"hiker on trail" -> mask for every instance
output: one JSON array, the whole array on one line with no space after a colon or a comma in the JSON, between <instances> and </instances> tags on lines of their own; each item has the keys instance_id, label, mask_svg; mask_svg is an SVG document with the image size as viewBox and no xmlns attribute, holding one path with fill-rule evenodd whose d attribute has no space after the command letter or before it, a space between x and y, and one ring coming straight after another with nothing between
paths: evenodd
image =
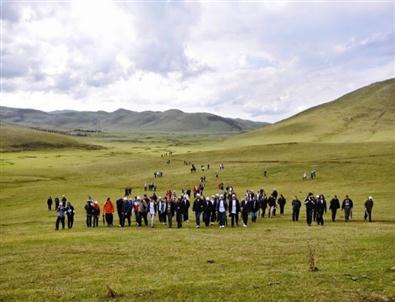
<instances>
[{"instance_id":1,"label":"hiker on trail","mask_svg":"<svg viewBox=\"0 0 395 302\"><path fill-rule=\"evenodd\" d=\"M149 199L145 193L144 196L142 200L141 201L142 211L140 213L141 216L144 221L145 226L148 226L148 214L149 210L148 206L149 202Z\"/></svg>"},{"instance_id":2,"label":"hiker on trail","mask_svg":"<svg viewBox=\"0 0 395 302\"><path fill-rule=\"evenodd\" d=\"M62 195L62 199L61 200L63 204L63 206L65 206L67 202L67 199L65 195Z\"/></svg>"},{"instance_id":3,"label":"hiker on trail","mask_svg":"<svg viewBox=\"0 0 395 302\"><path fill-rule=\"evenodd\" d=\"M100 207L98 203L98 201L94 201L93 204L92 210L93 218L92 227L98 227L98 225L100 214Z\"/></svg>"},{"instance_id":4,"label":"hiker on trail","mask_svg":"<svg viewBox=\"0 0 395 302\"><path fill-rule=\"evenodd\" d=\"M72 206L71 202L67 202L67 206L65 210L66 210L67 219L67 223L68 229L71 229L73 227L75 211L73 206Z\"/></svg>"},{"instance_id":5,"label":"hiker on trail","mask_svg":"<svg viewBox=\"0 0 395 302\"><path fill-rule=\"evenodd\" d=\"M257 220L258 215L260 207L259 201L257 199L254 193L252 193L250 198L251 208L251 218L253 223L255 223Z\"/></svg>"},{"instance_id":6,"label":"hiker on trail","mask_svg":"<svg viewBox=\"0 0 395 302\"><path fill-rule=\"evenodd\" d=\"M215 194L217 195L212 195L211 202L212 200L212 206L211 221L211 225L214 225L215 221L216 223L218 218L217 211L217 207L219 198L219 194Z\"/></svg>"},{"instance_id":7,"label":"hiker on trail","mask_svg":"<svg viewBox=\"0 0 395 302\"><path fill-rule=\"evenodd\" d=\"M212 209L213 205L209 197L206 197L206 199L204 203L203 217L205 224L206 227L210 226L211 218Z\"/></svg>"},{"instance_id":8,"label":"hiker on trail","mask_svg":"<svg viewBox=\"0 0 395 302\"><path fill-rule=\"evenodd\" d=\"M219 221L219 226L220 228L224 228L225 226L226 212L228 208L228 205L225 199L224 200L224 195L220 195L219 200L217 205L217 209Z\"/></svg>"},{"instance_id":9,"label":"hiker on trail","mask_svg":"<svg viewBox=\"0 0 395 302\"><path fill-rule=\"evenodd\" d=\"M258 200L260 205L261 211L262 209L261 217L264 218L266 213L267 205L267 200L266 195L264 191L264 189L260 189L259 193L258 194Z\"/></svg>"},{"instance_id":10,"label":"hiker on trail","mask_svg":"<svg viewBox=\"0 0 395 302\"><path fill-rule=\"evenodd\" d=\"M124 222L125 224L125 219L127 220L129 228L131 225L131 219L133 207L133 200L131 198L127 198L127 200L125 204L125 213Z\"/></svg>"},{"instance_id":11,"label":"hiker on trail","mask_svg":"<svg viewBox=\"0 0 395 302\"><path fill-rule=\"evenodd\" d=\"M264 174L263 172L265 178L266 176L267 178L267 170L264 170Z\"/></svg>"},{"instance_id":12,"label":"hiker on trail","mask_svg":"<svg viewBox=\"0 0 395 302\"><path fill-rule=\"evenodd\" d=\"M251 203L248 196L246 196L241 202L240 204L242 221L243 223L243 227L247 227L248 223L248 216L251 211Z\"/></svg>"},{"instance_id":13,"label":"hiker on trail","mask_svg":"<svg viewBox=\"0 0 395 302\"><path fill-rule=\"evenodd\" d=\"M166 205L164 200L160 197L158 197L158 210L159 222L163 224L166 224L166 214L165 209Z\"/></svg>"},{"instance_id":14,"label":"hiker on trail","mask_svg":"<svg viewBox=\"0 0 395 302\"><path fill-rule=\"evenodd\" d=\"M313 215L313 210L315 209L316 205L315 206L315 201L313 193L309 193L305 200L304 199L304 204L306 207L306 221L309 227L310 226L311 226Z\"/></svg>"},{"instance_id":15,"label":"hiker on trail","mask_svg":"<svg viewBox=\"0 0 395 302\"><path fill-rule=\"evenodd\" d=\"M280 193L280 197L279 197L277 202L280 208L280 214L282 215L284 214L284 210L286 202L286 201L285 197L281 194Z\"/></svg>"},{"instance_id":16,"label":"hiker on trail","mask_svg":"<svg viewBox=\"0 0 395 302\"><path fill-rule=\"evenodd\" d=\"M173 200L171 199L165 198L166 205L165 209L167 217L168 225L169 228L172 228L172 220L175 213L175 204Z\"/></svg>"},{"instance_id":17,"label":"hiker on trail","mask_svg":"<svg viewBox=\"0 0 395 302\"><path fill-rule=\"evenodd\" d=\"M307 180L307 173L306 170L303 174L303 180Z\"/></svg>"},{"instance_id":18,"label":"hiker on trail","mask_svg":"<svg viewBox=\"0 0 395 302\"><path fill-rule=\"evenodd\" d=\"M317 224L323 226L324 224L324 213L328 212L327 211L327 206L325 198L323 194L320 194L318 198L316 203L317 215Z\"/></svg>"},{"instance_id":19,"label":"hiker on trail","mask_svg":"<svg viewBox=\"0 0 395 302\"><path fill-rule=\"evenodd\" d=\"M319 197L319 195L315 196L317 197L312 196L312 197L314 200L315 206L313 210L313 221L317 221L317 201Z\"/></svg>"},{"instance_id":20,"label":"hiker on trail","mask_svg":"<svg viewBox=\"0 0 395 302\"><path fill-rule=\"evenodd\" d=\"M200 218L202 213L204 209L204 203L202 199L201 198L199 193L197 193L196 196L196 198L193 203L193 210L195 213L196 228L200 228Z\"/></svg>"},{"instance_id":21,"label":"hiker on trail","mask_svg":"<svg viewBox=\"0 0 395 302\"><path fill-rule=\"evenodd\" d=\"M55 211L56 211L59 205L60 201L58 197L59 196L55 196Z\"/></svg>"},{"instance_id":22,"label":"hiker on trail","mask_svg":"<svg viewBox=\"0 0 395 302\"><path fill-rule=\"evenodd\" d=\"M120 227L124 227L124 221L125 207L125 203L127 199L126 197L122 198L119 198L116 202L117 211L119 219L119 225Z\"/></svg>"},{"instance_id":23,"label":"hiker on trail","mask_svg":"<svg viewBox=\"0 0 395 302\"><path fill-rule=\"evenodd\" d=\"M369 196L368 200L364 203L365 209L364 220L367 221L372 222L372 213L373 203L374 205L372 196Z\"/></svg>"},{"instance_id":24,"label":"hiker on trail","mask_svg":"<svg viewBox=\"0 0 395 302\"><path fill-rule=\"evenodd\" d=\"M89 197L84 208L86 213L86 223L87 227L92 227L92 223L93 207L93 202L90 197Z\"/></svg>"},{"instance_id":25,"label":"hiker on trail","mask_svg":"<svg viewBox=\"0 0 395 302\"><path fill-rule=\"evenodd\" d=\"M113 226L113 219L114 207L112 202L109 196L104 204L103 209L104 216L105 214L105 219L107 226Z\"/></svg>"},{"instance_id":26,"label":"hiker on trail","mask_svg":"<svg viewBox=\"0 0 395 302\"><path fill-rule=\"evenodd\" d=\"M133 210L135 214L136 225L139 227L141 227L142 218L141 211L143 210L142 207L141 198L138 196L137 196L134 201L133 206Z\"/></svg>"},{"instance_id":27,"label":"hiker on trail","mask_svg":"<svg viewBox=\"0 0 395 302\"><path fill-rule=\"evenodd\" d=\"M238 226L240 207L240 203L235 194L232 194L232 196L229 201L229 211L231 219L231 227L235 227L235 223L237 227Z\"/></svg>"},{"instance_id":28,"label":"hiker on trail","mask_svg":"<svg viewBox=\"0 0 395 302\"><path fill-rule=\"evenodd\" d=\"M292 202L292 221L294 221L294 222L299 220L299 212L300 214L301 203L299 199L298 199L296 195L295 198Z\"/></svg>"},{"instance_id":29,"label":"hiker on trail","mask_svg":"<svg viewBox=\"0 0 395 302\"><path fill-rule=\"evenodd\" d=\"M65 207L64 207L62 202L60 202L59 205L56 210L57 214L56 226L56 230L59 230L59 225L61 222L62 226L62 229L66 228L65 227L65 211L66 211Z\"/></svg>"},{"instance_id":30,"label":"hiker on trail","mask_svg":"<svg viewBox=\"0 0 395 302\"><path fill-rule=\"evenodd\" d=\"M47 201L48 210L51 211L52 206L53 202L52 198L50 195Z\"/></svg>"},{"instance_id":31,"label":"hiker on trail","mask_svg":"<svg viewBox=\"0 0 395 302\"><path fill-rule=\"evenodd\" d=\"M150 225L152 229L154 226L154 221L157 210L157 205L154 200L155 199L150 199L149 203L148 203L150 218Z\"/></svg>"},{"instance_id":32,"label":"hiker on trail","mask_svg":"<svg viewBox=\"0 0 395 302\"><path fill-rule=\"evenodd\" d=\"M177 228L182 228L183 217L185 210L184 211L184 206L182 202L181 197L179 198L177 198L175 205L176 220L177 224Z\"/></svg>"},{"instance_id":33,"label":"hiker on trail","mask_svg":"<svg viewBox=\"0 0 395 302\"><path fill-rule=\"evenodd\" d=\"M272 195L268 198L267 202L269 207L269 210L268 217L271 218L274 216L275 216L276 206L276 198Z\"/></svg>"},{"instance_id":34,"label":"hiker on trail","mask_svg":"<svg viewBox=\"0 0 395 302\"><path fill-rule=\"evenodd\" d=\"M190 205L189 198L187 194L184 194L182 197L181 201L183 213L182 212L183 217L183 221L185 222L189 222L189 211Z\"/></svg>"},{"instance_id":35,"label":"hiker on trail","mask_svg":"<svg viewBox=\"0 0 395 302\"><path fill-rule=\"evenodd\" d=\"M331 211L332 222L335 222L336 218L337 211L340 207L340 203L338 197L337 199L337 195L333 195L335 196L331 199L329 208Z\"/></svg>"},{"instance_id":36,"label":"hiker on trail","mask_svg":"<svg viewBox=\"0 0 395 302\"><path fill-rule=\"evenodd\" d=\"M342 209L344 212L345 217L345 221L348 222L350 218L350 216L353 206L353 201L348 197L350 196L346 195L345 198L342 203Z\"/></svg>"}]
</instances>

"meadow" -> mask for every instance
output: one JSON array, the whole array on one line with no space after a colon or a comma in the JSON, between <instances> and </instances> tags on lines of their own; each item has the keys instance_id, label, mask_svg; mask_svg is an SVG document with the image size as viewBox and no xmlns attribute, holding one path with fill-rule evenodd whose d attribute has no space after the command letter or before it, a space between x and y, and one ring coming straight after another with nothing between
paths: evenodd
<instances>
[{"instance_id":1,"label":"meadow","mask_svg":"<svg viewBox=\"0 0 395 302\"><path fill-rule=\"evenodd\" d=\"M71 149L6 152L1 153L0 198L1 248L0 301L395 301L395 163L393 142L347 143L285 143L249 146L238 145L237 140L198 136L153 136L83 138L83 143L100 145L105 148L95 150ZM155 228L143 227L109 228L101 225L96 229L86 229L83 206L89 194L102 204L107 196L114 201L122 195L126 186L133 187L133 195L143 195L143 183L152 181L155 170L162 170L165 177L156 179L159 196L169 189L179 191L197 184L201 175L207 176L206 194L218 193L217 181L233 186L240 196L247 189L272 191L274 187L287 198L285 215L262 219L246 228L230 228L220 229L216 226L195 230L193 219L181 229L171 228L156 223ZM353 220L345 224L342 213L338 212L338 222L332 223L327 212L324 226L306 226L304 206L298 223L292 223L290 203L296 194L301 200L309 191L326 195L328 202L335 193L342 200L347 193L354 201ZM76 220L74 229L54 231L55 213L46 209L47 196L66 195L76 208ZM363 204L369 195L374 196L373 223L363 222ZM197 165L210 163L211 169L205 172L191 173L183 161L193 161ZM303 172L318 169L318 179L302 181ZM216 180L214 175L222 161L226 167ZM309 272L309 262L313 258L319 271ZM115 298L107 297L107 285L117 293ZM172 157L161 158L162 153L173 151ZM263 170L268 170L268 177L263 176Z\"/></svg>"}]
</instances>

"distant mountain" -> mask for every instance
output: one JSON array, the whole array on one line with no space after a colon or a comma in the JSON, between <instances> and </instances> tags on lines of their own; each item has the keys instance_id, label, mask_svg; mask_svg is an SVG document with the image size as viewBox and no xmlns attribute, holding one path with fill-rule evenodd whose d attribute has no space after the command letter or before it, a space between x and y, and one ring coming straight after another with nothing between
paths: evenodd
<instances>
[{"instance_id":1,"label":"distant mountain","mask_svg":"<svg viewBox=\"0 0 395 302\"><path fill-rule=\"evenodd\" d=\"M131 132L182 132L215 133L240 133L261 127L267 125L266 123L237 119L226 118L216 115L208 113L186 113L179 110L170 110L162 112L156 111L151 111L137 112L124 109L119 109L113 112L98 111L94 112L88 111L84 112L69 110L46 112L30 109L22 109L6 107L0 107L0 121L19 124L25 126L49 129L65 130L76 129Z\"/></svg>"},{"instance_id":2,"label":"distant mountain","mask_svg":"<svg viewBox=\"0 0 395 302\"><path fill-rule=\"evenodd\" d=\"M232 141L236 141L242 145L250 145L291 142L355 142L378 141L395 141L395 79L390 79L385 81L375 83L364 87L345 95L334 101L330 102L314 107L281 121L266 127L255 130L248 133L232 137Z\"/></svg>"}]
</instances>

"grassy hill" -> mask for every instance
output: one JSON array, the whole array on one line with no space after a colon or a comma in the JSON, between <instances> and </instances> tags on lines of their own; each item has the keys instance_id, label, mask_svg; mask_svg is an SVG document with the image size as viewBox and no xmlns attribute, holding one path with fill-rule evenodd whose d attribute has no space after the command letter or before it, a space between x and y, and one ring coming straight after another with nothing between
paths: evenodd
<instances>
[{"instance_id":1,"label":"grassy hill","mask_svg":"<svg viewBox=\"0 0 395 302\"><path fill-rule=\"evenodd\" d=\"M349 142L382 141L395 141L395 79L391 79L386 81L380 82L367 86L345 95L334 101L311 108L292 117L266 127L232 138L232 141L237 141L243 145L254 144L278 143L289 142Z\"/></svg>"},{"instance_id":2,"label":"grassy hill","mask_svg":"<svg viewBox=\"0 0 395 302\"><path fill-rule=\"evenodd\" d=\"M18 151L25 150L46 149L69 148L80 148L87 149L96 148L96 146L81 143L75 139L64 135L46 132L32 129L8 124L0 123L0 151Z\"/></svg>"},{"instance_id":3,"label":"grassy hill","mask_svg":"<svg viewBox=\"0 0 395 302\"><path fill-rule=\"evenodd\" d=\"M162 132L216 133L238 133L248 131L266 125L266 123L256 122L246 120L226 118L212 114L206 113L186 113L179 110L170 110L162 112L147 111L141 112L136 112L123 109L119 109L113 112L98 111L96 112L82 112L69 110L65 111L44 112L39 110L11 108L7 107L0 107L0 120L7 122L17 123L23 125L51 129L86 129L91 130L100 129L106 131L141 132Z\"/></svg>"}]
</instances>

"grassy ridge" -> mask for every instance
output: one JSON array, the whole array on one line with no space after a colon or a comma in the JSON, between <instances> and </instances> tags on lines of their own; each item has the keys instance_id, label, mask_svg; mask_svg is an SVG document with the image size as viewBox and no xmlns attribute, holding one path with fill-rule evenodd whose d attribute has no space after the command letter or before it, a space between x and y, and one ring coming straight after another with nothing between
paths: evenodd
<instances>
[{"instance_id":1,"label":"grassy ridge","mask_svg":"<svg viewBox=\"0 0 395 302\"><path fill-rule=\"evenodd\" d=\"M119 295L115 301L238 301L242 300L289 301L384 301L395 297L394 283L395 273L389 269L395 265L395 211L393 207L395 190L390 184L395 183L394 143L377 143L329 144L317 143L285 144L230 148L210 151L203 146L189 145L178 147L164 141L149 145L145 143L119 142L104 143L111 149L90 151L78 150L21 152L2 154L0 182L1 257L0 296L4 301L107 301L105 285L110 285ZM192 174L182 160L192 160L198 164L211 163L212 168L206 174L208 179L207 194L217 192L214 174L218 163L225 162L225 170L220 175L220 180L233 185L240 195L245 189L276 188L288 199L285 216L262 220L246 229L214 228L196 230L192 222L180 230L167 228L159 225L154 229L118 228L87 230L84 226L83 203L89 193L101 202L109 195L114 199L122 194L124 186L132 185L136 194L143 194L143 183L151 180L153 171L160 169L164 171L164 177L156 180L161 195L167 188L178 189L196 184L202 173ZM348 192L355 202L354 220L348 224L341 221L332 224L327 213L325 227L306 227L304 220L304 208L301 213L301 221L294 225L290 220L290 200L295 193L301 198L309 191L331 195L335 193L342 197ZM54 213L47 212L45 202L48 195L65 193L74 204L77 212L75 229L54 232ZM368 195L374 195L376 202L373 214L374 223L368 224L362 221L364 201ZM308 272L308 244L314 248L319 272ZM312 168L318 168L318 180L301 181L302 173ZM172 150L174 154L169 165L159 156L165 150ZM268 178L261 176L264 169L268 170Z\"/></svg>"},{"instance_id":2,"label":"grassy ridge","mask_svg":"<svg viewBox=\"0 0 395 302\"><path fill-rule=\"evenodd\" d=\"M32 150L41 149L72 148L91 149L98 148L98 146L91 146L87 144L79 142L79 141L68 136L59 134L46 132L18 126L2 123L0 123L0 151L11 151Z\"/></svg>"},{"instance_id":3,"label":"grassy ridge","mask_svg":"<svg viewBox=\"0 0 395 302\"><path fill-rule=\"evenodd\" d=\"M236 140L239 144L250 145L255 145L271 143L298 142L344 142L383 141L394 140L395 126L395 79L391 79L386 81L377 83L364 87L331 102L311 108L290 118L269 126L235 137L230 140Z\"/></svg>"}]
</instances>

